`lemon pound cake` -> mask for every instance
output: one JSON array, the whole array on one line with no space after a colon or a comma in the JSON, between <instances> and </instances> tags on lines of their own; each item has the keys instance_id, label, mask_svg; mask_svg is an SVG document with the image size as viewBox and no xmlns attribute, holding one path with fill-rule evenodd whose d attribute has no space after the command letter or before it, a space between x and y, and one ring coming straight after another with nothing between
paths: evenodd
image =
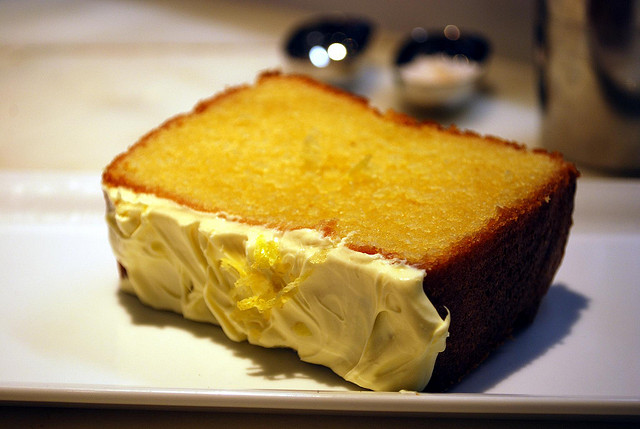
<instances>
[{"instance_id":1,"label":"lemon pound cake","mask_svg":"<svg viewBox=\"0 0 640 429\"><path fill-rule=\"evenodd\" d=\"M154 308L176 311L190 319L218 324L230 339L268 347L284 347L296 350L302 360L327 366L348 381L372 390L444 390L473 369L515 329L531 321L561 262L570 226L578 171L558 154L527 150L515 144L429 123L420 123L396 112L380 113L365 100L301 76L264 72L255 84L232 88L197 105L193 111L170 119L113 160L103 173L110 241L120 269L121 287Z\"/></svg>"}]
</instances>

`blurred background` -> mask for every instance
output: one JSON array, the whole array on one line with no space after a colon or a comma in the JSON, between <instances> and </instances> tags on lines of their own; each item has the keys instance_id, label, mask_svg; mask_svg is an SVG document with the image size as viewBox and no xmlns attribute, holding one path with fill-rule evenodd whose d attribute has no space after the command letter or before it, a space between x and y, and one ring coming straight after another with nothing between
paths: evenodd
<instances>
[{"instance_id":1,"label":"blurred background","mask_svg":"<svg viewBox=\"0 0 640 429\"><path fill-rule=\"evenodd\" d=\"M49 43L90 43L101 42L142 43L166 42L175 43L277 43L286 29L294 25L300 18L337 11L366 16L377 22L383 31L402 34L417 26L440 27L448 23L479 30L492 39L498 54L528 61L531 57L535 0L397 0L393 1L339 0L275 0L269 1L245 0L188 0L180 1L158 0L112 0L98 1L60 0L46 1L28 0L24 1L8 0L1 3L2 21L0 36L3 44L24 43L36 44Z\"/></svg>"},{"instance_id":2,"label":"blurred background","mask_svg":"<svg viewBox=\"0 0 640 429\"><path fill-rule=\"evenodd\" d=\"M534 146L538 144L539 118L536 107L535 78L532 67L535 0L460 0L446 1L400 0L396 1L278 0L274 1L202 0L167 1L135 0L96 0L18 1L0 1L0 121L3 131L0 137L0 167L4 169L76 169L98 171L118 153L170 116L190 109L196 102L229 86L253 81L260 70L284 67L282 50L285 38L293 27L312 17L338 11L365 17L376 26L367 52L362 78L353 90L370 98L376 107L408 110L399 101L393 83L391 68L396 49L414 27L440 29L449 24L481 33L491 42L492 55L482 94L460 109L442 112L408 111L412 115L500 136Z\"/></svg>"}]
</instances>

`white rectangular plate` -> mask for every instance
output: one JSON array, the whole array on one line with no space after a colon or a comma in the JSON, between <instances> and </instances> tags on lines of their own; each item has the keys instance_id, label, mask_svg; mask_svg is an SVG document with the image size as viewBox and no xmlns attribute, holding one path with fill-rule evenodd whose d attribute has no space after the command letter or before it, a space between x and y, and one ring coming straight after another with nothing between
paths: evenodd
<instances>
[{"instance_id":1,"label":"white rectangular plate","mask_svg":"<svg viewBox=\"0 0 640 429\"><path fill-rule=\"evenodd\" d=\"M2 264L0 295L0 401L75 403L133 406L167 406L212 408L443 414L586 415L640 415L640 312L636 311L640 301L640 181L580 179L574 226L563 264L533 325L510 340L450 393L436 394L364 392L337 377L327 369L300 362L292 351L264 349L227 340L218 327L183 320L179 315L156 311L141 305L136 298L117 292L117 269L108 244L98 174L0 171L0 260Z\"/></svg>"}]
</instances>

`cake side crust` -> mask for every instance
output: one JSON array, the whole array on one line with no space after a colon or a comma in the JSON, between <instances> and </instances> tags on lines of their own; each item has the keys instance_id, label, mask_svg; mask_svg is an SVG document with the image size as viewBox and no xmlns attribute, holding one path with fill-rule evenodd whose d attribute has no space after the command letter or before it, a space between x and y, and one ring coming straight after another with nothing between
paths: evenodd
<instances>
[{"instance_id":1,"label":"cake side crust","mask_svg":"<svg viewBox=\"0 0 640 429\"><path fill-rule=\"evenodd\" d=\"M425 290L440 311L446 306L453 320L446 350L439 356L433 376L427 388L430 391L445 391L477 366L516 331L532 322L562 260L572 221L577 172L573 169L568 169L565 175L539 193L536 204L529 204L526 209L508 211L479 237L462 244L454 257L427 271L423 285Z\"/></svg>"}]
</instances>

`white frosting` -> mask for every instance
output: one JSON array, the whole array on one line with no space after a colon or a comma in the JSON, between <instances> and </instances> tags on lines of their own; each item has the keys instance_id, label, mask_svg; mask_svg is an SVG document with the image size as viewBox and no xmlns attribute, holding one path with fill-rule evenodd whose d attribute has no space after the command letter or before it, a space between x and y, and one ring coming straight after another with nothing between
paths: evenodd
<instances>
[{"instance_id":1,"label":"white frosting","mask_svg":"<svg viewBox=\"0 0 640 429\"><path fill-rule=\"evenodd\" d=\"M288 347L296 350L302 360L326 366L347 380L371 390L422 390L430 378L438 353L444 350L449 326L449 317L443 320L424 293L422 287L424 271L399 262L354 251L314 230L304 229L285 232L246 224L207 213L199 212L149 194L138 194L124 188L107 188L109 237L117 260L126 268L127 276L121 282L121 288L137 295L143 302L155 308L172 310L189 319L219 324L230 339L270 347Z\"/></svg>"}]
</instances>

